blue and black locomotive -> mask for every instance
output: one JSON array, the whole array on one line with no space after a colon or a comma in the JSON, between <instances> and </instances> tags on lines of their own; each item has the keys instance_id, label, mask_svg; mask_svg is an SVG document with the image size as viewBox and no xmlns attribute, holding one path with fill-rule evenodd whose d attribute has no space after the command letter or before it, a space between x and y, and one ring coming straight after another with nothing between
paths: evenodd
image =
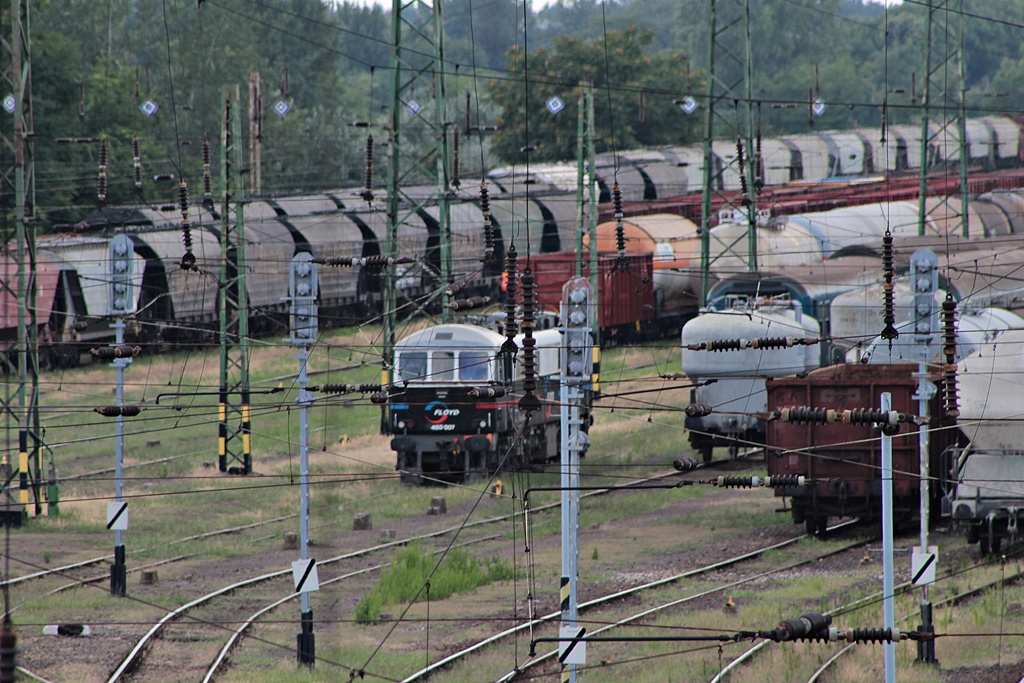
<instances>
[{"instance_id":1,"label":"blue and black locomotive","mask_svg":"<svg viewBox=\"0 0 1024 683\"><path fill-rule=\"evenodd\" d=\"M414 333L395 345L396 368L389 397L388 431L394 435L390 445L397 455L396 465L404 481L412 483L461 481L482 477L500 469L515 469L542 465L559 457L559 349L562 335L557 329L534 332L538 375L536 395L541 404L540 411L528 412L519 409L523 380L519 357L500 349L506 338L489 329L465 324L443 324Z\"/></svg>"}]
</instances>

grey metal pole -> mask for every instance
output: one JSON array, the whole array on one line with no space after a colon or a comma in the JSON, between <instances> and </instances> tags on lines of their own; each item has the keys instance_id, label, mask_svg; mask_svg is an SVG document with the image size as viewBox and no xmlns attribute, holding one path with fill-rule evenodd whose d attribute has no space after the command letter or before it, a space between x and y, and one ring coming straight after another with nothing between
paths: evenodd
<instances>
[{"instance_id":1,"label":"grey metal pole","mask_svg":"<svg viewBox=\"0 0 1024 683\"><path fill-rule=\"evenodd\" d=\"M930 429L928 424L930 399L935 391L928 379L928 365L922 362L918 368L918 412L924 423L919 427L920 520L920 544L922 553L929 552L930 480L929 456L930 452ZM921 586L920 609L922 623L920 629L925 632L934 630L932 623L932 606L929 599L928 584ZM936 663L934 639L918 642L918 661Z\"/></svg>"},{"instance_id":2,"label":"grey metal pole","mask_svg":"<svg viewBox=\"0 0 1024 683\"><path fill-rule=\"evenodd\" d=\"M300 559L309 560L309 540L308 535L309 513L309 450L308 443L309 429L308 412L313 396L307 389L308 378L307 373L308 349L303 344L299 348L299 390L297 398L300 416ZM313 632L313 619L308 591L302 591L301 596L301 630L298 636L299 649L297 654L300 662L312 668L315 662L315 636Z\"/></svg>"},{"instance_id":3,"label":"grey metal pole","mask_svg":"<svg viewBox=\"0 0 1024 683\"><path fill-rule=\"evenodd\" d=\"M126 595L126 571L125 548L123 542L122 530L118 527L115 532L114 562L111 567L110 584L111 595L122 596ZM115 503L123 503L124 426L124 418L121 414L116 417L115 485ZM112 363L116 370L116 404L119 408L124 405L124 368L131 362L131 358L115 358ZM118 347L124 343L124 332L125 324L123 318L117 318L111 326L115 331L115 343Z\"/></svg>"},{"instance_id":4,"label":"grey metal pole","mask_svg":"<svg viewBox=\"0 0 1024 683\"><path fill-rule=\"evenodd\" d=\"M585 662L585 630L577 627L578 610L579 510L579 467L580 455L587 442L587 437L582 428L580 401L585 387L592 382L594 341L591 337L591 326L596 315L594 291L588 278L578 277L567 282L563 289L562 316L562 337L560 387L560 436L562 549L562 573L560 586L561 618L560 638L571 638L571 642L561 641L559 659L562 665L562 681L576 683L576 665Z\"/></svg>"},{"instance_id":5,"label":"grey metal pole","mask_svg":"<svg viewBox=\"0 0 1024 683\"><path fill-rule=\"evenodd\" d=\"M316 300L318 292L318 280L317 269L310 254L304 252L293 256L290 275L290 290L291 312L290 319L291 337L289 341L298 347L299 374L298 379L299 389L296 401L299 408L300 424L300 566L305 566L306 577L312 572L314 563L309 557L308 521L309 513L308 411L313 399L307 388L308 381L307 368L309 345L316 343L318 324ZM301 629L297 636L297 658L299 663L312 668L315 662L315 636L313 630L313 615L310 606L309 591L317 589L305 583L305 577L296 581L296 589L301 595Z\"/></svg>"},{"instance_id":6,"label":"grey metal pole","mask_svg":"<svg viewBox=\"0 0 1024 683\"><path fill-rule=\"evenodd\" d=\"M308 524L309 520L309 458L308 437L309 428L308 417L309 407L312 400L312 394L307 389L308 378L307 371L308 352L306 346L299 346L299 375L298 379L299 387L297 402L299 410L300 446L300 558L305 561L309 556ZM309 593L304 591L301 595L303 614L309 612Z\"/></svg>"},{"instance_id":7,"label":"grey metal pole","mask_svg":"<svg viewBox=\"0 0 1024 683\"><path fill-rule=\"evenodd\" d=\"M884 628L894 628L895 621L894 612L893 539L892 443L891 436L883 431L881 445L882 507L883 557L883 594ZM895 683L895 645L891 641L884 644L885 668L885 683ZM887 392L881 395L881 412L888 413L891 409L891 394Z\"/></svg>"},{"instance_id":8,"label":"grey metal pole","mask_svg":"<svg viewBox=\"0 0 1024 683\"><path fill-rule=\"evenodd\" d=\"M560 407L561 439L560 450L561 474L562 574L560 583L561 625L564 629L575 629L578 616L578 586L579 474L579 431L580 421L578 404L580 392L578 387L569 385L567 378L563 373L560 390ZM576 682L576 664L563 664L563 673L568 666L568 680L572 683Z\"/></svg>"},{"instance_id":9,"label":"grey metal pole","mask_svg":"<svg viewBox=\"0 0 1024 683\"><path fill-rule=\"evenodd\" d=\"M935 331L935 295L938 283L938 258L930 249L918 249L911 256L911 277L914 296L914 312L912 316L913 348L919 362L916 377L918 381L916 397L918 404L918 412L923 421L919 429L919 453L920 535L921 553L928 554L928 527L930 515L930 492L929 469L930 435L928 420L930 400L934 397L936 390L929 380L928 364L933 358L936 338ZM922 631L932 631L932 608L927 584L921 586L920 610ZM918 661L935 663L934 641L918 641Z\"/></svg>"}]
</instances>

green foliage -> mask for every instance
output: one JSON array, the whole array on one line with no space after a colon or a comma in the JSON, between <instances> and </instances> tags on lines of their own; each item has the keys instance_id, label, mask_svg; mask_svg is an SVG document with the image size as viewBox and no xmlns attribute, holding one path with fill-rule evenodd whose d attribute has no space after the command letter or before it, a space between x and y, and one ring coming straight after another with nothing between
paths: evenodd
<instances>
[{"instance_id":1,"label":"green foliage","mask_svg":"<svg viewBox=\"0 0 1024 683\"><path fill-rule=\"evenodd\" d=\"M175 192L150 180L157 173L173 173L195 188L200 184L202 139L214 143L214 166L218 165L222 87L237 84L247 102L249 74L260 72L264 120L262 132L263 192L309 192L361 184L365 131L349 126L353 120L371 120L378 146L376 178L385 177L384 124L390 88L391 22L387 7L305 0L221 0L216 3L164 3L133 0L50 0L32 4L32 84L37 213L49 223L76 222L96 206L98 144L58 144L58 137L107 139L110 147L108 205L138 202L132 176L131 139L141 142L145 204L169 203ZM522 161L521 148L536 144L535 162L576 158L576 106L580 81L594 82L598 150L691 143L701 134L702 116L684 116L671 101L687 94L704 95L709 23L707 0L560 0L526 12L513 0L495 0L483 6L470 0L442 0L451 119L461 120L465 92L472 95L470 116L475 124L500 126L493 139L473 135L463 139L464 176L490 165L492 151L505 161ZM880 125L882 99L888 98L890 125L920 122L926 9L921 2L888 6L856 0L750 0L752 68L755 97L763 103L759 119L764 136L808 131L808 90L830 105L816 129ZM1019 16L1020 0L963 0L968 115L1015 113L1023 108L1024 50L1017 28L998 19ZM403 133L414 155L434 144L429 131L411 125ZM553 94L562 97L567 109L552 116L543 105ZM271 111L279 97L293 106L284 119ZM152 118L138 111L147 98L161 107ZM423 45L405 45L413 59L428 59ZM917 98L912 100L911 81L916 75ZM243 107L243 138L250 136ZM797 103L795 108L772 107L781 102ZM718 62L720 73L728 70L729 60ZM491 78L489 89L473 79Z\"/></svg>"},{"instance_id":2,"label":"green foliage","mask_svg":"<svg viewBox=\"0 0 1024 683\"><path fill-rule=\"evenodd\" d=\"M356 620L362 623L370 623L378 618L384 606L412 601L441 600L457 593L465 593L492 582L509 579L514 574L511 566L495 557L486 558L483 563L468 554L464 549L454 548L450 550L435 571L436 563L433 554L423 550L416 544L400 550L389 569L383 571L377 583L356 607Z\"/></svg>"},{"instance_id":3,"label":"green foliage","mask_svg":"<svg viewBox=\"0 0 1024 683\"><path fill-rule=\"evenodd\" d=\"M511 79L490 81L490 95L502 109L492 151L507 162L521 160L520 150L526 143L537 147L531 158L538 161L575 160L577 141L577 103L580 82L591 81L595 88L595 126L599 135L596 146L598 152L664 144L680 144L695 140L698 119L683 116L672 104L672 99L703 88L699 77L687 74L687 55L679 51L648 55L654 33L630 27L620 32L610 32L601 39L587 42L573 36L556 38L553 50L543 48L528 54L516 47L509 54ZM562 112L552 115L545 106L546 100L557 95L568 105Z\"/></svg>"}]
</instances>

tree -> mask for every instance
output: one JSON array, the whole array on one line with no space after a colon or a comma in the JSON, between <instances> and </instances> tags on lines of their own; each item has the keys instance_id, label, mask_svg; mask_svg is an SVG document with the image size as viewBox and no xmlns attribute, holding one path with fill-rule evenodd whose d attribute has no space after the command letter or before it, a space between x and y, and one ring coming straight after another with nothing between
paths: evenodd
<instances>
[{"instance_id":1,"label":"tree","mask_svg":"<svg viewBox=\"0 0 1024 683\"><path fill-rule=\"evenodd\" d=\"M590 81L595 85L595 107L596 147L598 151L621 150L651 145L684 144L695 139L699 123L697 118L683 116L672 100L704 90L700 78L688 74L688 57L680 51L661 53L653 57L644 52L653 40L653 33L632 27L622 32L610 32L603 38L588 42L569 36L556 39L553 51L543 48L528 54L517 48L509 52L509 79L490 81L490 96L501 109L493 151L506 162L521 160L520 149L529 145L537 148L531 159L539 161L573 160L576 155L577 118L575 112L579 82ZM562 111L552 115L544 103L556 95L568 106Z\"/></svg>"}]
</instances>

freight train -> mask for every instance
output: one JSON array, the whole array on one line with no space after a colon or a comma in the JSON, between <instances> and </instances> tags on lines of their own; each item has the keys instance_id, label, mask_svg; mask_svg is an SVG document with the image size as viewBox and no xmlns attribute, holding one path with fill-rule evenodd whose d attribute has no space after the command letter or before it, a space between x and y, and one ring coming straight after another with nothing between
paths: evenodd
<instances>
[{"instance_id":1,"label":"freight train","mask_svg":"<svg viewBox=\"0 0 1024 683\"><path fill-rule=\"evenodd\" d=\"M1024 382L1024 331L1017 316L1014 327L1005 329L1006 312L991 311L990 316L997 323L966 333L961 329L957 348L964 356L957 365L959 415L950 417L938 396L931 403L929 410L929 491L934 519L940 516L965 530L967 542L978 544L981 555L999 554L1005 542L1024 538L1024 451L1022 447L1021 409L1004 397L1013 395ZM790 497L793 521L806 524L809 533L823 534L828 516L854 516L868 521L880 517L880 444L878 428L870 424L827 423L811 418L802 422L777 419L784 411L803 406L840 411L859 408L878 408L880 393L891 393L893 410L912 417L918 413L916 365L897 362L881 364L842 364L812 371L806 375L767 381L767 462L769 474L800 474L809 480L805 486L780 488L775 495ZM919 421L908 420L895 431L892 438L894 511L898 519L915 517L920 501Z\"/></svg>"},{"instance_id":2,"label":"freight train","mask_svg":"<svg viewBox=\"0 0 1024 683\"><path fill-rule=\"evenodd\" d=\"M809 184L835 179L869 178L904 173L915 177L921 167L921 126L890 126L885 137L876 129L860 129L841 131L823 131L763 139L757 152L762 159L763 185L768 188ZM601 154L595 158L595 167L601 202L612 202L613 186L617 182L625 202L648 202L702 193L704 178L703 144ZM975 171L1003 169L1020 166L1022 161L1021 120L1014 117L990 116L969 120L967 128L968 165ZM507 167L492 172L489 177L507 191L526 184L575 192L577 171L574 163ZM727 193L741 190L741 179L731 164L737 152L733 142L716 141L712 147L715 169L727 171L718 175L713 191ZM925 162L931 167L942 167L959 162L959 148L933 128L928 135L939 142L930 146ZM775 202L782 198L768 193L764 201Z\"/></svg>"},{"instance_id":3,"label":"freight train","mask_svg":"<svg viewBox=\"0 0 1024 683\"><path fill-rule=\"evenodd\" d=\"M937 393L930 402L928 418L909 419L892 429L894 512L912 518L920 503L920 428L928 427L931 508L966 528L968 542L980 543L981 553L999 552L1002 539L1020 539L1017 524L1024 508L1024 453L1021 449L1020 409L998 397L1012 395L1024 378L1021 368L1021 344L1024 340L1024 318L999 308L964 314L957 320L955 358L960 411L951 413L944 397ZM897 325L902 335L893 341L876 338L868 347L869 362L843 363L788 377L766 380L764 411L756 414L766 425L765 441L769 474L803 475L809 483L777 490L777 495L791 497L793 522L807 524L808 533L823 533L830 515L874 520L880 515L880 444L877 424L827 419L826 411L878 410L880 394L890 392L893 411L908 416L919 415L917 367L910 339L910 322ZM802 419L778 419L801 408L810 408ZM933 384L938 384L938 364L931 362Z\"/></svg>"},{"instance_id":4,"label":"freight train","mask_svg":"<svg viewBox=\"0 0 1024 683\"><path fill-rule=\"evenodd\" d=\"M39 239L39 267L62 272L59 283L51 283L40 269L38 302L41 339L46 340L48 361L57 364L75 363L78 354L108 335L103 298L89 299L88 292L103 293L103 261L90 260L117 231L128 234L134 243L139 297L133 338L149 345L211 339L218 320L217 301L221 260L220 216L204 207L190 207L195 268L182 271L181 217L175 208L125 207L100 210L79 225L79 235ZM351 267L323 269L319 300L324 321L341 324L367 320L381 312L382 298L380 273L360 264L384 251L385 219L383 212L354 197L325 194L253 201L247 203L245 227L250 329L258 335L286 328L287 267L292 255L305 251L317 257L354 263ZM989 242L1004 244L1024 233L1024 201L1017 192L996 192L971 202L974 228L969 239L948 232L958 223L949 219L949 202L931 201L926 238L916 238L916 208L907 203L867 205L811 215L772 218L757 226L759 259L763 268L814 267L826 258L876 251L884 216L897 238L897 260L906 261L906 255L919 240L958 250L976 249ZM632 218L623 224L629 268L615 268L620 256L599 258L601 318L604 339L671 334L697 313L700 280L698 227L683 216L666 214ZM490 208L497 252L513 241L520 253L536 255L540 301L551 306L572 271L575 255L565 248L575 244L574 202L564 195L492 198ZM483 213L467 195L452 216L453 276L465 296L501 297L501 265L484 261ZM439 226L435 216L427 208L413 215L399 233L399 254L412 260L400 268L395 290L399 303L421 300L437 290ZM729 279L742 265L728 247L745 227L728 219L712 230L712 282ZM598 226L598 253L615 254L616 225L608 222ZM16 317L5 318L0 338L12 339ZM17 310L14 300L0 302L9 311ZM13 262L2 266L15 273Z\"/></svg>"},{"instance_id":5,"label":"freight train","mask_svg":"<svg viewBox=\"0 0 1024 683\"><path fill-rule=\"evenodd\" d=\"M176 206L104 207L76 225L76 236L39 240L39 322L45 364L73 364L81 351L109 336L102 301L89 301L74 281L79 257L120 231L132 237L141 275L137 316L133 322L136 339L152 344L209 339L216 326L221 218L215 209L195 204L187 214L194 231L196 269L181 271L180 216ZM824 132L762 141L766 190L757 228L761 267L814 264L829 255L874 248L883 217L897 234L916 235L916 202L878 202L883 197L903 197L901 182L917 192L916 175L920 163L916 127L894 130L884 145L865 131ZM286 323L287 264L294 253L306 251L317 257L356 260L379 257L385 249L386 220L380 191L376 203L367 204L360 190L349 189L311 195L274 198L256 197L246 203L247 281L251 306L250 330L255 334L281 330ZM601 314L604 338L672 333L697 312L700 288L698 227L690 212L631 216L624 224L627 252L652 261L650 281L599 293L608 302L616 295L616 311ZM485 180L496 252L502 253L513 241L521 255L559 254L576 248L575 167L517 167L496 171ZM970 203L970 241L1024 233L1024 202L1018 194L999 189L1024 185L1020 121L1011 117L985 117L968 125L972 192L984 194ZM675 197L692 209L699 196L703 159L696 146L601 156L597 167L603 200L611 199L610 184L617 180L627 202L626 215L678 210L664 203ZM397 294L399 302L419 301L439 289L440 229L436 206L413 204L435 188L403 188L410 215L398 231L398 252L413 261L398 268ZM501 296L501 261L484 261L483 212L477 189L468 183L451 192L453 277L467 295ZM357 263L349 268L325 269L320 294L324 319L340 323L364 320L380 313L382 302L380 272ZM713 221L711 281L742 266L730 246L746 229L745 217L725 211ZM950 235L959 202L929 199L927 233L962 244L963 237ZM598 252L618 251L616 224L607 221L598 226ZM927 162L938 169L956 159L956 149L934 149ZM0 340L12 338L15 318L5 315ZM717 164L724 164L732 153L728 145L716 143ZM721 192L738 189L738 178L724 176ZM824 212L815 209L870 201L868 205ZM58 284L47 280L46 269L63 272ZM933 188L941 194L958 192L958 184ZM0 302L5 311L17 310L14 300ZM561 285L551 281L553 298ZM1 267L15 271L12 261Z\"/></svg>"},{"instance_id":6,"label":"freight train","mask_svg":"<svg viewBox=\"0 0 1024 683\"><path fill-rule=\"evenodd\" d=\"M708 310L682 327L683 369L694 380L723 379L694 390L694 402L715 406L746 406L748 412L765 411L764 379L802 371L780 372L770 355L794 351L748 350L725 359L686 350L694 343L750 337L747 328L753 321L763 326L763 334L790 334L772 309L785 305L800 311L815 329L804 336L820 340L806 370L831 365L844 360L880 363L909 359L909 350L900 339L891 353L875 340L883 326L882 259L872 256L833 256L814 265L764 270L724 277L710 289ZM1024 244L1018 238L993 236L984 240L965 241L936 238L906 238L896 243L894 263L899 274L894 283L894 320L907 320L913 315L914 298L906 253L910 247L926 243L938 250L938 291L951 293L963 312L957 324L965 345L987 342L983 330L994 332L1021 325L1016 315L993 316L993 309L1024 311L1024 286L1017 275L1024 266ZM708 458L713 447L764 442L766 431L764 422L714 413L688 418L691 444ZM842 217L849 210L832 212ZM727 365L728 375L718 374ZM841 249L834 254L850 253Z\"/></svg>"}]
</instances>

